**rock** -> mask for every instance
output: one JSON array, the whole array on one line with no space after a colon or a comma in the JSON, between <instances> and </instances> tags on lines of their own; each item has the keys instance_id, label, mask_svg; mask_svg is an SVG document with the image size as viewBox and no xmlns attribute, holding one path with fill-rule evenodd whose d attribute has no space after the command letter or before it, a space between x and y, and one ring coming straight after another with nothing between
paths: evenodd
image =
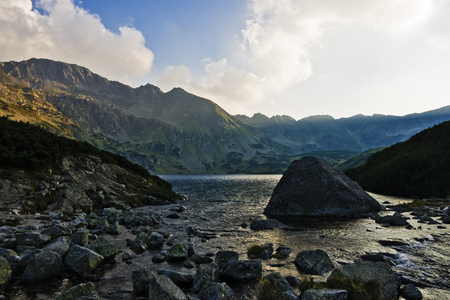
<instances>
[{"instance_id":1,"label":"rock","mask_svg":"<svg viewBox=\"0 0 450 300\"><path fill-rule=\"evenodd\" d=\"M226 264L223 270L221 270L220 275L225 281L255 281L259 280L262 276L262 265L260 261L232 260Z\"/></svg>"},{"instance_id":2,"label":"rock","mask_svg":"<svg viewBox=\"0 0 450 300\"><path fill-rule=\"evenodd\" d=\"M135 241L134 241L130 248L133 251L138 254L140 254L144 252L148 249L146 244L142 241L141 240L137 240Z\"/></svg>"},{"instance_id":3,"label":"rock","mask_svg":"<svg viewBox=\"0 0 450 300\"><path fill-rule=\"evenodd\" d=\"M0 248L0 256L6 259L8 262L11 268L12 272L12 276L16 276L20 274L23 270L24 269L20 270L19 266L20 256L14 251L10 249L2 248Z\"/></svg>"},{"instance_id":4,"label":"rock","mask_svg":"<svg viewBox=\"0 0 450 300\"><path fill-rule=\"evenodd\" d=\"M167 252L165 256L165 259L168 261L175 261L184 260L188 258L188 249L186 245L182 243L178 243L180 244L176 244L170 248Z\"/></svg>"},{"instance_id":5,"label":"rock","mask_svg":"<svg viewBox=\"0 0 450 300\"><path fill-rule=\"evenodd\" d=\"M30 257L23 273L21 279L26 282L36 282L41 281L57 276L61 274L63 269L63 263L62 259L63 255L52 251L43 251L34 254Z\"/></svg>"},{"instance_id":6,"label":"rock","mask_svg":"<svg viewBox=\"0 0 450 300\"><path fill-rule=\"evenodd\" d=\"M45 251L52 251L57 253L63 257L69 250L71 246L71 240L66 236L61 236L49 244L45 246L42 250Z\"/></svg>"},{"instance_id":7,"label":"rock","mask_svg":"<svg viewBox=\"0 0 450 300\"><path fill-rule=\"evenodd\" d=\"M356 279L363 283L372 280L377 280L381 285L381 299L384 300L397 298L398 291L400 286L400 279L396 273L390 269L386 263L382 262L377 262L363 261L352 264L346 265L341 268L333 270L327 281L329 283L338 278L344 278L352 280Z\"/></svg>"},{"instance_id":8,"label":"rock","mask_svg":"<svg viewBox=\"0 0 450 300\"><path fill-rule=\"evenodd\" d=\"M161 270L157 270L157 275L163 275L167 277L173 281L178 287L183 288L189 288L193 286L194 276L190 274L185 274L169 270L165 270L159 269Z\"/></svg>"},{"instance_id":9,"label":"rock","mask_svg":"<svg viewBox=\"0 0 450 300\"><path fill-rule=\"evenodd\" d=\"M21 247L26 247L41 248L51 240L51 236L34 232L26 231L24 232L20 232L16 233L17 248L19 249Z\"/></svg>"},{"instance_id":10,"label":"rock","mask_svg":"<svg viewBox=\"0 0 450 300\"><path fill-rule=\"evenodd\" d=\"M171 281L168 277L161 275L153 275L150 279L149 288L148 299L159 300L187 300L187 297L180 288Z\"/></svg>"},{"instance_id":11,"label":"rock","mask_svg":"<svg viewBox=\"0 0 450 300\"><path fill-rule=\"evenodd\" d=\"M287 280L278 273L270 273L262 278L259 284L258 289L258 299L268 299L291 300L295 300L299 299L297 295L294 290L287 281Z\"/></svg>"},{"instance_id":12,"label":"rock","mask_svg":"<svg viewBox=\"0 0 450 300\"><path fill-rule=\"evenodd\" d=\"M79 229L73 233L72 238L72 242L77 245L82 246L86 246L89 242L89 231L85 229Z\"/></svg>"},{"instance_id":13,"label":"rock","mask_svg":"<svg viewBox=\"0 0 450 300\"><path fill-rule=\"evenodd\" d=\"M382 224L386 223L392 226L404 226L409 225L407 221L409 219L397 212L393 214L395 215L389 216L379 217L374 220L378 223Z\"/></svg>"},{"instance_id":14,"label":"rock","mask_svg":"<svg viewBox=\"0 0 450 300\"><path fill-rule=\"evenodd\" d=\"M88 283L82 283L74 286L60 295L59 295L52 300L63 300L84 299L91 299L89 300L97 299L101 299L97 294L95 290L95 286L96 285L91 282L86 282Z\"/></svg>"},{"instance_id":15,"label":"rock","mask_svg":"<svg viewBox=\"0 0 450 300\"><path fill-rule=\"evenodd\" d=\"M273 249L273 244L258 245L256 244L254 245L253 245L248 248L247 255L249 259L256 259L267 260L271 258L272 257Z\"/></svg>"},{"instance_id":16,"label":"rock","mask_svg":"<svg viewBox=\"0 0 450 300\"><path fill-rule=\"evenodd\" d=\"M276 253L272 256L275 258L280 259L284 259L288 258L291 254L291 249L289 247L285 246L281 246L276 249Z\"/></svg>"},{"instance_id":17,"label":"rock","mask_svg":"<svg viewBox=\"0 0 450 300\"><path fill-rule=\"evenodd\" d=\"M152 257L152 262L155 263L163 263L165 260L165 256L160 254L156 254L156 255Z\"/></svg>"},{"instance_id":18,"label":"rock","mask_svg":"<svg viewBox=\"0 0 450 300\"><path fill-rule=\"evenodd\" d=\"M11 277L12 273L12 270L10 265L6 258L0 256L0 285L2 285L7 282L8 282Z\"/></svg>"},{"instance_id":19,"label":"rock","mask_svg":"<svg viewBox=\"0 0 450 300\"><path fill-rule=\"evenodd\" d=\"M213 260L211 257L210 257L203 255L197 254L193 254L190 258L190 260L197 264L208 264L214 261Z\"/></svg>"},{"instance_id":20,"label":"rock","mask_svg":"<svg viewBox=\"0 0 450 300\"><path fill-rule=\"evenodd\" d=\"M356 183L342 173L336 170L323 159L314 157L303 157L302 159L292 162L277 185L267 206L264 211L265 216L280 218L285 217L312 216L359 216L367 213L380 211L381 205L369 195Z\"/></svg>"},{"instance_id":21,"label":"rock","mask_svg":"<svg viewBox=\"0 0 450 300\"><path fill-rule=\"evenodd\" d=\"M219 269L219 270L223 270L227 263L231 261L235 261L239 259L239 253L234 251L220 251L216 253L215 258L215 263L218 265Z\"/></svg>"},{"instance_id":22,"label":"rock","mask_svg":"<svg viewBox=\"0 0 450 300\"><path fill-rule=\"evenodd\" d=\"M114 259L116 255L118 252L115 246L106 238L102 236L99 236L98 238L89 245L88 244L87 248L103 256L106 261Z\"/></svg>"},{"instance_id":23,"label":"rock","mask_svg":"<svg viewBox=\"0 0 450 300\"><path fill-rule=\"evenodd\" d=\"M295 288L299 286L300 281L299 279L293 276L286 276L285 278L291 287Z\"/></svg>"},{"instance_id":24,"label":"rock","mask_svg":"<svg viewBox=\"0 0 450 300\"><path fill-rule=\"evenodd\" d=\"M103 208L102 215L106 216L107 217L109 222L112 223L113 223L117 220L116 219L122 216L122 210L118 209L117 209L114 207L109 207L107 208Z\"/></svg>"},{"instance_id":25,"label":"rock","mask_svg":"<svg viewBox=\"0 0 450 300\"><path fill-rule=\"evenodd\" d=\"M55 239L61 236L69 236L72 234L72 230L70 228L62 226L53 226L51 227L46 229L42 231L41 230L41 234L51 236L51 239Z\"/></svg>"},{"instance_id":26,"label":"rock","mask_svg":"<svg viewBox=\"0 0 450 300\"><path fill-rule=\"evenodd\" d=\"M219 278L219 272L218 265L214 263L212 264L206 265L202 265L198 266L198 267L195 274L193 282L193 287L196 292L198 292L209 283L213 282L217 282Z\"/></svg>"},{"instance_id":27,"label":"rock","mask_svg":"<svg viewBox=\"0 0 450 300\"><path fill-rule=\"evenodd\" d=\"M85 276L92 272L104 259L104 257L94 251L87 248L75 245L70 248L70 249L65 259L66 264L74 271L80 275Z\"/></svg>"},{"instance_id":28,"label":"rock","mask_svg":"<svg viewBox=\"0 0 450 300\"><path fill-rule=\"evenodd\" d=\"M302 295L301 300L347 300L348 294L349 293L345 290L333 289L310 289L305 291Z\"/></svg>"},{"instance_id":29,"label":"rock","mask_svg":"<svg viewBox=\"0 0 450 300\"><path fill-rule=\"evenodd\" d=\"M180 217L181 216L177 213L171 213L167 215L166 218L171 219L179 219Z\"/></svg>"},{"instance_id":30,"label":"rock","mask_svg":"<svg viewBox=\"0 0 450 300\"><path fill-rule=\"evenodd\" d=\"M183 267L187 268L188 269L192 269L196 267L196 264L192 261L186 261L183 263Z\"/></svg>"},{"instance_id":31,"label":"rock","mask_svg":"<svg viewBox=\"0 0 450 300\"><path fill-rule=\"evenodd\" d=\"M148 294L148 287L150 283L152 275L146 268L142 268L132 272L131 281L132 279L133 292L135 296L147 296Z\"/></svg>"},{"instance_id":32,"label":"rock","mask_svg":"<svg viewBox=\"0 0 450 300\"><path fill-rule=\"evenodd\" d=\"M105 228L105 232L108 234L115 235L119 235L121 232L121 228L118 222L117 221L111 224L107 227Z\"/></svg>"},{"instance_id":33,"label":"rock","mask_svg":"<svg viewBox=\"0 0 450 300\"><path fill-rule=\"evenodd\" d=\"M234 296L234 292L233 291L226 283L212 282L204 286L199 293L199 296L200 300L226 300L230 299Z\"/></svg>"},{"instance_id":34,"label":"rock","mask_svg":"<svg viewBox=\"0 0 450 300\"><path fill-rule=\"evenodd\" d=\"M294 262L299 271L314 275L322 275L334 269L334 266L330 259L325 251L319 249L315 250L310 250L299 252Z\"/></svg>"},{"instance_id":35,"label":"rock","mask_svg":"<svg viewBox=\"0 0 450 300\"><path fill-rule=\"evenodd\" d=\"M421 292L412 284L407 284L402 290L402 297L406 299L407 300L421 300L423 297Z\"/></svg>"},{"instance_id":36,"label":"rock","mask_svg":"<svg viewBox=\"0 0 450 300\"><path fill-rule=\"evenodd\" d=\"M164 240L164 238L160 233L156 232L152 232L148 233L144 232L140 232L136 237L136 241L141 241L145 243L147 247L147 249L156 249L162 247Z\"/></svg>"},{"instance_id":37,"label":"rock","mask_svg":"<svg viewBox=\"0 0 450 300\"><path fill-rule=\"evenodd\" d=\"M278 228L282 228L287 227L281 223L277 220L273 219L268 219L266 220L255 220L251 222L250 227L253 230L270 230Z\"/></svg>"}]
</instances>

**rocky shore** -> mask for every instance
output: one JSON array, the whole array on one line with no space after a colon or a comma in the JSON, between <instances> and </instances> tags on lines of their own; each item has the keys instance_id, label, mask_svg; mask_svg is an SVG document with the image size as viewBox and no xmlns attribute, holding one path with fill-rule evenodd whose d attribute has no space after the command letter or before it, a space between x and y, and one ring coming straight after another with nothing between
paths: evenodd
<instances>
[{"instance_id":1,"label":"rocky shore","mask_svg":"<svg viewBox=\"0 0 450 300\"><path fill-rule=\"evenodd\" d=\"M442 265L436 276L430 278L425 274L410 274L407 269L401 271L397 268L399 256L389 252L365 253L353 261L339 261L320 249L298 251L290 245L282 245L263 239L265 232L280 230L299 230L273 221L256 220L249 223L209 227L208 220L197 220L187 201L182 205L178 204L143 207L125 210L106 208L98 213L86 214L80 211L71 216L60 214L10 215L5 213L1 218L0 270L1 294L2 299L364 299L368 294L374 299L392 299L401 295L404 299L421 299L420 294L430 288L437 288L444 293L450 289L448 271L450 263L444 261L434 262ZM395 206L375 216L370 221L383 227L395 227L401 229L420 230L417 226L441 226L444 234L439 237L432 237L435 244L448 243L449 206L442 208L417 208L410 214ZM380 245L402 253L414 244L410 241L389 239L379 241Z\"/></svg>"}]
</instances>

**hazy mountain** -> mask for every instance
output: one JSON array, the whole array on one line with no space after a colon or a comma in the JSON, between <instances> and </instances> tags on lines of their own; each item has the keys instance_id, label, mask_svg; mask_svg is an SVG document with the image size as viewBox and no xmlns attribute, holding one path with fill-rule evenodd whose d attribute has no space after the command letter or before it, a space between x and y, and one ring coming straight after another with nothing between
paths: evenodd
<instances>
[{"instance_id":1,"label":"hazy mountain","mask_svg":"<svg viewBox=\"0 0 450 300\"><path fill-rule=\"evenodd\" d=\"M41 125L53 131L81 140L86 140L100 148L121 154L153 171L164 173L218 173L239 172L276 173L283 172L290 162L293 156L297 157L306 152L310 152L343 158L343 153L350 155L367 149L388 146L408 138L415 133L442 121L450 119L450 107L430 112L402 117L376 115L372 116L356 116L337 120L329 116L315 116L296 121L288 116L276 116L269 118L261 114L255 114L252 118L242 115L232 116L212 101L191 94L177 87L165 94L157 87L149 84L135 88L101 77L80 66L43 59L31 59L27 61L0 63L0 115Z\"/></svg>"}]
</instances>

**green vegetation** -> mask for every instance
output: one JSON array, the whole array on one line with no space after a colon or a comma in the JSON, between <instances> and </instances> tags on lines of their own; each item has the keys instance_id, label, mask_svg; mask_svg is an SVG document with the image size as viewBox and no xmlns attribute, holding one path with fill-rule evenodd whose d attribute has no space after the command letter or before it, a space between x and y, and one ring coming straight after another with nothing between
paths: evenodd
<instances>
[{"instance_id":1,"label":"green vegetation","mask_svg":"<svg viewBox=\"0 0 450 300\"><path fill-rule=\"evenodd\" d=\"M359 167L347 170L345 173L354 180L358 182L363 188L371 192L388 195L406 197L419 198L434 197L441 198L450 197L450 120L418 133L407 141L396 144L372 155L364 166Z\"/></svg>"},{"instance_id":2,"label":"green vegetation","mask_svg":"<svg viewBox=\"0 0 450 300\"><path fill-rule=\"evenodd\" d=\"M379 281L374 279L365 281L361 281L356 278L351 279L337 276L332 278L328 279L327 283L327 287L333 289L340 289L347 290L348 294L348 300L359 300L363 299L368 300L376 300L381 299L382 291L382 286Z\"/></svg>"},{"instance_id":3,"label":"green vegetation","mask_svg":"<svg viewBox=\"0 0 450 300\"><path fill-rule=\"evenodd\" d=\"M253 245L252 245L248 248L247 253L248 257L252 259L256 259L260 258L262 254L266 251L268 251L272 254L273 250L271 246L267 245L259 245L255 244Z\"/></svg>"},{"instance_id":4,"label":"green vegetation","mask_svg":"<svg viewBox=\"0 0 450 300\"><path fill-rule=\"evenodd\" d=\"M298 287L301 293L305 292L306 290L314 288L315 284L313 278L310 276L309 276L301 279L298 285Z\"/></svg>"},{"instance_id":5,"label":"green vegetation","mask_svg":"<svg viewBox=\"0 0 450 300\"><path fill-rule=\"evenodd\" d=\"M274 288L274 286L272 282L268 279L266 278L262 278L264 279L261 279L258 285L257 292L257 299L260 300L276 300L285 299L285 298L282 292L278 289Z\"/></svg>"}]
</instances>

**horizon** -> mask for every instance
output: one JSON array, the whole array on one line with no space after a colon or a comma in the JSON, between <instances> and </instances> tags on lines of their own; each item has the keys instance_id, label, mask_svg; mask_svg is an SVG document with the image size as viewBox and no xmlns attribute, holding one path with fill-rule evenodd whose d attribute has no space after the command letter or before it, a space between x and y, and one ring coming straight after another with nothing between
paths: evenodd
<instances>
[{"instance_id":1,"label":"horizon","mask_svg":"<svg viewBox=\"0 0 450 300\"><path fill-rule=\"evenodd\" d=\"M8 0L0 4L0 53L1 61L18 61L39 57L80 65L103 77L135 87L151 83L166 92L176 87L216 103L232 115L241 114L249 116L259 113L269 116L287 115L297 120L312 116L329 115L336 119L346 118L361 114L366 116L379 115L403 116L442 108L449 105L450 87L447 81L450 76L450 33L446 30L450 12L450 0L360 1L352 0L336 3L323 0L312 3L291 0L264 2L249 0L232 0L224 2L200 0L188 3L180 0L140 2L111 0L106 5L96 1L50 0Z\"/></svg>"}]
</instances>

